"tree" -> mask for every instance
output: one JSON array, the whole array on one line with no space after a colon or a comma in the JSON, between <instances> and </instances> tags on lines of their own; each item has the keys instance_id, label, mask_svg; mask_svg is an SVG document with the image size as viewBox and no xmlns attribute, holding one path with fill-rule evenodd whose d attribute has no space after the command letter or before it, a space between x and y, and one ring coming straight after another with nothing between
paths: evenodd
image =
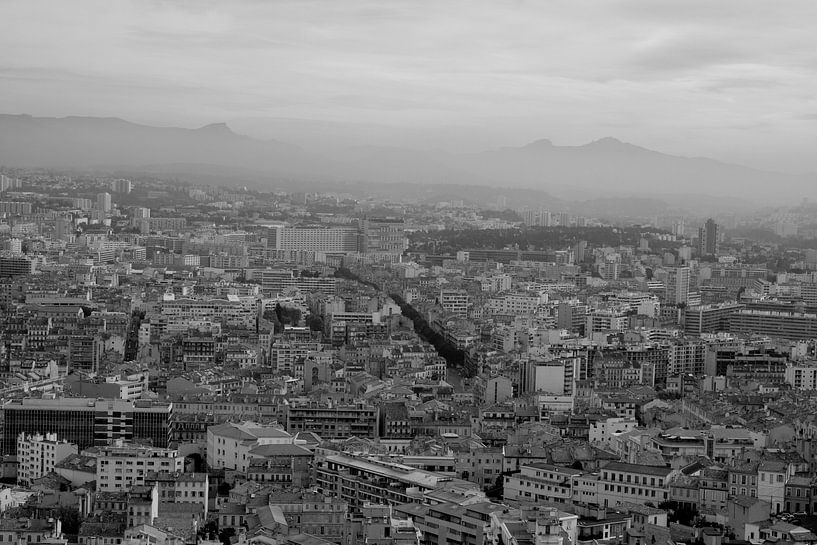
<instances>
[{"instance_id":1,"label":"tree","mask_svg":"<svg viewBox=\"0 0 817 545\"><path fill-rule=\"evenodd\" d=\"M232 527L228 527L220 530L218 536L220 541L225 545L230 545L232 537L236 535L236 529Z\"/></svg>"},{"instance_id":2,"label":"tree","mask_svg":"<svg viewBox=\"0 0 817 545\"><path fill-rule=\"evenodd\" d=\"M70 535L78 535L82 519L82 518L77 508L72 507L62 506L55 511L55 518L61 521L63 533Z\"/></svg>"},{"instance_id":3,"label":"tree","mask_svg":"<svg viewBox=\"0 0 817 545\"><path fill-rule=\"evenodd\" d=\"M324 325L324 321L320 316L316 315L310 315L306 320L306 324L311 331L323 331Z\"/></svg>"}]
</instances>

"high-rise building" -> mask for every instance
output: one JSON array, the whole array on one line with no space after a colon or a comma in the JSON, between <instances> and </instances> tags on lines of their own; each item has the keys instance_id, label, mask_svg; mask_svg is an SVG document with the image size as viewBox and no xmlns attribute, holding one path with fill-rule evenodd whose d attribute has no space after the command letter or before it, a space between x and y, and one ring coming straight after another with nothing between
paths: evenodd
<instances>
[{"instance_id":1,"label":"high-rise building","mask_svg":"<svg viewBox=\"0 0 817 545\"><path fill-rule=\"evenodd\" d=\"M687 304L689 300L690 280L691 275L689 267L676 267L669 270L665 286L665 302L670 305Z\"/></svg>"},{"instance_id":2,"label":"high-rise building","mask_svg":"<svg viewBox=\"0 0 817 545\"><path fill-rule=\"evenodd\" d=\"M125 179L118 179L110 182L110 188L112 192L122 194L127 194L131 193L132 189L132 181Z\"/></svg>"},{"instance_id":3,"label":"high-rise building","mask_svg":"<svg viewBox=\"0 0 817 545\"><path fill-rule=\"evenodd\" d=\"M716 222L710 218L705 223L702 227L699 228L698 237L698 251L700 256L715 256L718 252L718 226Z\"/></svg>"},{"instance_id":4,"label":"high-rise building","mask_svg":"<svg viewBox=\"0 0 817 545\"><path fill-rule=\"evenodd\" d=\"M112 207L112 201L111 194L107 192L97 194L97 210L107 213L111 211Z\"/></svg>"}]
</instances>

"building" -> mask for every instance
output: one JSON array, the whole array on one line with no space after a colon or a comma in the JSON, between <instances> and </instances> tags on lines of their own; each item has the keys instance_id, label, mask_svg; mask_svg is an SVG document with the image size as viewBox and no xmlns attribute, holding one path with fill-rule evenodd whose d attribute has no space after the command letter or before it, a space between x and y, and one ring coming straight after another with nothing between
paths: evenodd
<instances>
[{"instance_id":1,"label":"building","mask_svg":"<svg viewBox=\"0 0 817 545\"><path fill-rule=\"evenodd\" d=\"M399 258L408 247L408 240L405 233L405 223L403 219L395 218L364 218L360 223L360 239L359 252L365 254L387 254Z\"/></svg>"},{"instance_id":2,"label":"building","mask_svg":"<svg viewBox=\"0 0 817 545\"><path fill-rule=\"evenodd\" d=\"M77 445L58 440L57 434L31 434L21 433L17 440L17 458L18 462L17 483L23 486L29 486L32 481L40 478L54 471L57 464L69 456L78 452Z\"/></svg>"},{"instance_id":3,"label":"building","mask_svg":"<svg viewBox=\"0 0 817 545\"><path fill-rule=\"evenodd\" d=\"M119 179L113 180L110 184L110 190L114 193L123 194L127 194L131 193L132 189L132 181L125 179Z\"/></svg>"},{"instance_id":4,"label":"building","mask_svg":"<svg viewBox=\"0 0 817 545\"><path fill-rule=\"evenodd\" d=\"M254 422L243 422L241 423L226 423L214 426L210 426L207 430L207 463L210 468L219 468L230 469L246 473L253 457L250 453L253 449L262 445L294 445L294 437L280 428L258 424Z\"/></svg>"},{"instance_id":5,"label":"building","mask_svg":"<svg viewBox=\"0 0 817 545\"><path fill-rule=\"evenodd\" d=\"M7 201L0 201L0 216L4 215L11 216L20 216L31 215L32 211L32 206L30 202Z\"/></svg>"},{"instance_id":6,"label":"building","mask_svg":"<svg viewBox=\"0 0 817 545\"><path fill-rule=\"evenodd\" d=\"M725 331L729 331L731 316L743 308L743 305L735 303L718 304L687 307L684 312L684 333L688 335L700 335L703 333L713 333Z\"/></svg>"},{"instance_id":7,"label":"building","mask_svg":"<svg viewBox=\"0 0 817 545\"><path fill-rule=\"evenodd\" d=\"M805 362L801 363L789 363L786 368L785 375L785 382L797 390L817 390L817 362Z\"/></svg>"},{"instance_id":8,"label":"building","mask_svg":"<svg viewBox=\"0 0 817 545\"><path fill-rule=\"evenodd\" d=\"M668 478L672 472L672 468L619 462L611 462L601 470L598 482L598 504L608 508L625 503L644 503L649 501L655 505L667 500L669 493Z\"/></svg>"},{"instance_id":9,"label":"building","mask_svg":"<svg viewBox=\"0 0 817 545\"><path fill-rule=\"evenodd\" d=\"M719 226L714 220L710 218L705 223L698 231L698 252L700 256L716 256L718 253L719 244L718 240L719 232Z\"/></svg>"},{"instance_id":10,"label":"building","mask_svg":"<svg viewBox=\"0 0 817 545\"><path fill-rule=\"evenodd\" d=\"M689 267L677 267L668 270L668 273L665 286L665 302L670 305L686 304L689 300L690 282L691 273Z\"/></svg>"},{"instance_id":11,"label":"building","mask_svg":"<svg viewBox=\"0 0 817 545\"><path fill-rule=\"evenodd\" d=\"M6 402L2 407L4 421L2 454L16 454L18 437L22 433L54 433L62 439L75 444L82 450L94 446L110 445L116 440L148 442L157 447L167 447L172 433L172 403L145 401L103 400L87 398L28 398Z\"/></svg>"},{"instance_id":12,"label":"building","mask_svg":"<svg viewBox=\"0 0 817 545\"><path fill-rule=\"evenodd\" d=\"M440 291L439 302L440 306L446 311L461 317L467 317L469 304L469 296L467 292L463 290L445 289Z\"/></svg>"},{"instance_id":13,"label":"building","mask_svg":"<svg viewBox=\"0 0 817 545\"><path fill-rule=\"evenodd\" d=\"M101 212L106 213L112 211L112 201L111 194L107 192L97 194L96 200L96 208Z\"/></svg>"},{"instance_id":14,"label":"building","mask_svg":"<svg viewBox=\"0 0 817 545\"><path fill-rule=\"evenodd\" d=\"M574 479L581 475L581 471L545 463L532 463L532 464L520 466L520 472L505 477L504 490L504 499L507 501L537 504L543 502L570 504L573 498L573 485Z\"/></svg>"},{"instance_id":15,"label":"building","mask_svg":"<svg viewBox=\"0 0 817 545\"><path fill-rule=\"evenodd\" d=\"M359 514L365 502L384 503L390 505L423 502L423 494L443 489L454 488L464 494L482 495L476 484L451 477L443 474L410 467L405 465L337 452L327 451L316 457L315 464L318 491L348 503L353 514Z\"/></svg>"},{"instance_id":16,"label":"building","mask_svg":"<svg viewBox=\"0 0 817 545\"><path fill-rule=\"evenodd\" d=\"M104 492L118 492L130 490L131 486L141 486L146 484L145 480L150 472L182 472L184 468L184 457L175 449L149 447L120 443L115 445L101 447L97 459L97 490Z\"/></svg>"},{"instance_id":17,"label":"building","mask_svg":"<svg viewBox=\"0 0 817 545\"><path fill-rule=\"evenodd\" d=\"M8 256L0 256L0 277L4 277L25 276L33 273L35 269L35 265L34 261L24 256L6 255Z\"/></svg>"},{"instance_id":18,"label":"building","mask_svg":"<svg viewBox=\"0 0 817 545\"><path fill-rule=\"evenodd\" d=\"M792 340L806 340L817 338L817 314L798 312L786 312L743 309L731 315L729 333L748 334L761 333L768 336Z\"/></svg>"},{"instance_id":19,"label":"building","mask_svg":"<svg viewBox=\"0 0 817 545\"><path fill-rule=\"evenodd\" d=\"M145 474L144 481L147 486L157 488L159 503L188 503L200 505L202 509L203 517L206 518L208 510L209 494L209 478L207 473L186 473L179 471L152 471Z\"/></svg>"},{"instance_id":20,"label":"building","mask_svg":"<svg viewBox=\"0 0 817 545\"><path fill-rule=\"evenodd\" d=\"M378 423L379 411L376 406L365 403L346 404L324 403L311 401L306 403L294 402L289 405L287 415L287 431L292 434L296 434L300 432L313 432L326 440L339 439L345 439L351 437L376 438L378 434Z\"/></svg>"},{"instance_id":21,"label":"building","mask_svg":"<svg viewBox=\"0 0 817 545\"><path fill-rule=\"evenodd\" d=\"M359 237L359 230L353 227L305 228L300 228L280 226L273 228L274 236L272 242L275 250L285 250L308 251L328 253L349 253L358 251Z\"/></svg>"}]
</instances>

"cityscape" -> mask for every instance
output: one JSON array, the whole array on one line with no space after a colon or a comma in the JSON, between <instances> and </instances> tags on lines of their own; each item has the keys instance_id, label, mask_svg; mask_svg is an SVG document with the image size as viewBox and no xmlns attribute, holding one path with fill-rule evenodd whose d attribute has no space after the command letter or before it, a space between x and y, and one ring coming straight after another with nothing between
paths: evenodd
<instances>
[{"instance_id":1,"label":"cityscape","mask_svg":"<svg viewBox=\"0 0 817 545\"><path fill-rule=\"evenodd\" d=\"M814 40L815 7L791 0L791 10L687 3L610 2L580 14L567 4L485 3L258 2L186 3L78 0L72 7L13 1L0 5L0 17L10 23L0 42L10 59L0 69L0 321L0 542L22 545L817 545L817 189L812 82L817 65L799 56ZM731 48L751 34L758 44ZM782 87L804 84L795 98Z\"/></svg>"}]
</instances>

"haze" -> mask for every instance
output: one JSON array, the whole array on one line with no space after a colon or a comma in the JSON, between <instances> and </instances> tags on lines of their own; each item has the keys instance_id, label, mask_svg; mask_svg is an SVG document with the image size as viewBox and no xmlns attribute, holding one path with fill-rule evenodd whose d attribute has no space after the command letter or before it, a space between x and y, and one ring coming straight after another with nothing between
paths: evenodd
<instances>
[{"instance_id":1,"label":"haze","mask_svg":"<svg viewBox=\"0 0 817 545\"><path fill-rule=\"evenodd\" d=\"M794 173L817 171L817 157L812 151L817 125L817 3L810 1L551 1L547 2L401 1L303 1L167 2L74 0L62 3L25 0L0 3L0 87L0 112L52 116L113 116L155 125L193 127L226 120L236 132L327 149L348 145L387 145L472 151L548 138L559 144L573 145L608 136L672 154L709 157L756 167Z\"/></svg>"}]
</instances>

